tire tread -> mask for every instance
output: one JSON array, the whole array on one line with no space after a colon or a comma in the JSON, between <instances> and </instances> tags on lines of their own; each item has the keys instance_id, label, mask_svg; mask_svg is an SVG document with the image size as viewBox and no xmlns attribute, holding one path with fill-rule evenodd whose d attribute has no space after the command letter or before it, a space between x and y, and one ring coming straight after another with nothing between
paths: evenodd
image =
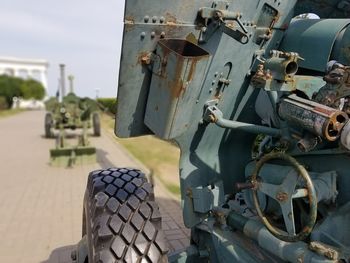
<instances>
[{"instance_id":1,"label":"tire tread","mask_svg":"<svg viewBox=\"0 0 350 263\"><path fill-rule=\"evenodd\" d=\"M148 183L144 174L136 169L122 168L120 169L115 168L111 169L94 171L89 174L87 191L85 195L85 210L87 221L87 233L91 233L88 243L90 248L89 255L96 262L102 263L109 262L167 262L167 254L168 250L163 233L161 229L161 217L157 203L154 200L154 194L152 185Z\"/></svg>"}]
</instances>

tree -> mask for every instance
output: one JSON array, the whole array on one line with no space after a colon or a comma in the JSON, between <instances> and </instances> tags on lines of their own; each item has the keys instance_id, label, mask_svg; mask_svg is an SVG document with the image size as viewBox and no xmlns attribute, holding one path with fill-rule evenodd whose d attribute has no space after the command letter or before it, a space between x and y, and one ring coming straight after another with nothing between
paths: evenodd
<instances>
[{"instance_id":1,"label":"tree","mask_svg":"<svg viewBox=\"0 0 350 263\"><path fill-rule=\"evenodd\" d=\"M30 99L41 100L44 98L45 94L45 89L41 83L36 80L32 79L27 79L29 80L24 80L21 86L20 87L21 94L24 99Z\"/></svg>"},{"instance_id":2,"label":"tree","mask_svg":"<svg viewBox=\"0 0 350 263\"><path fill-rule=\"evenodd\" d=\"M25 99L29 99L42 100L45 95L45 89L41 83L33 79L24 80L20 78L6 75L0 75L0 97L4 97L9 108L11 108L13 103L13 97L21 97Z\"/></svg>"},{"instance_id":3,"label":"tree","mask_svg":"<svg viewBox=\"0 0 350 263\"><path fill-rule=\"evenodd\" d=\"M0 97L4 97L6 100L8 107L11 107L13 103L13 97L17 97L21 96L21 90L20 88L23 82L23 80L19 78L5 75L1 75L0 78Z\"/></svg>"}]
</instances>

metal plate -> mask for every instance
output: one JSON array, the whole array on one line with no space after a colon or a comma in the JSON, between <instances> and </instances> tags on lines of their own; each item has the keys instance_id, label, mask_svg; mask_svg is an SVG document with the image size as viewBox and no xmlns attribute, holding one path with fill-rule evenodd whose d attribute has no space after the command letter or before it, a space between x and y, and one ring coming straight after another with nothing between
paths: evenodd
<instances>
[{"instance_id":1,"label":"metal plate","mask_svg":"<svg viewBox=\"0 0 350 263\"><path fill-rule=\"evenodd\" d=\"M317 71L324 72L331 55L332 49L339 32L350 23L350 19L334 19L330 20L316 19L305 19L301 20L298 20L291 23L281 45L281 51L296 52L305 60L299 63L299 67Z\"/></svg>"}]
</instances>

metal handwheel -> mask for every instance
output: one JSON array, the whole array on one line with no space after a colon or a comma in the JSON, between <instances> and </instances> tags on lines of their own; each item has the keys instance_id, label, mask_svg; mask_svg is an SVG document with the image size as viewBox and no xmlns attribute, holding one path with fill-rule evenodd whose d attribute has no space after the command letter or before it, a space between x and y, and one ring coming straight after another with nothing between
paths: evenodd
<instances>
[{"instance_id":1,"label":"metal handwheel","mask_svg":"<svg viewBox=\"0 0 350 263\"><path fill-rule=\"evenodd\" d=\"M264 156L259 160L251 177L251 182L254 186L253 191L253 200L255 208L259 216L266 227L273 235L281 240L288 242L294 242L304 240L311 232L315 224L317 215L317 198L315 189L312 181L306 169L294 158L284 153L272 153ZM259 172L265 163L275 159L280 159L289 162L298 173L289 173L280 185L276 185L263 182L258 179ZM262 211L259 204L257 192L259 191L272 198L278 202L281 208L287 232L284 231L272 225ZM299 233L296 233L293 209L293 204L292 200L298 198L303 198L308 197L308 202L310 209L308 215L308 219L306 224ZM296 189L300 175L306 183L306 188Z\"/></svg>"}]
</instances>

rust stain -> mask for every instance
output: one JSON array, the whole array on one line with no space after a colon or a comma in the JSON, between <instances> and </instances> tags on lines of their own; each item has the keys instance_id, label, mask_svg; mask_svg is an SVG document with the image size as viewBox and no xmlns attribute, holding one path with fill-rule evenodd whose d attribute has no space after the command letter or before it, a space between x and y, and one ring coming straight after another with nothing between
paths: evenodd
<instances>
[{"instance_id":1,"label":"rust stain","mask_svg":"<svg viewBox=\"0 0 350 263\"><path fill-rule=\"evenodd\" d=\"M187 81L191 81L192 80L196 69L197 61L198 60L193 60L193 62L191 64L188 76Z\"/></svg>"},{"instance_id":2,"label":"rust stain","mask_svg":"<svg viewBox=\"0 0 350 263\"><path fill-rule=\"evenodd\" d=\"M147 61L150 60L150 52L148 51L143 51L138 54L137 64L143 65L144 64L150 64L145 62L149 62Z\"/></svg>"},{"instance_id":3,"label":"rust stain","mask_svg":"<svg viewBox=\"0 0 350 263\"><path fill-rule=\"evenodd\" d=\"M131 16L126 16L124 20L124 23L127 24L135 24L135 18Z\"/></svg>"},{"instance_id":4,"label":"rust stain","mask_svg":"<svg viewBox=\"0 0 350 263\"><path fill-rule=\"evenodd\" d=\"M175 36L182 32L182 27L177 25L178 24L168 24L168 26L166 30L167 30L167 35L170 36Z\"/></svg>"},{"instance_id":5,"label":"rust stain","mask_svg":"<svg viewBox=\"0 0 350 263\"><path fill-rule=\"evenodd\" d=\"M235 22L229 22L225 24L228 25L226 26L232 29L235 29L236 27L234 23Z\"/></svg>"},{"instance_id":6,"label":"rust stain","mask_svg":"<svg viewBox=\"0 0 350 263\"><path fill-rule=\"evenodd\" d=\"M315 108L314 106L314 110L319 112L322 113L329 115L333 114L335 111L334 109L329 109L316 106Z\"/></svg>"},{"instance_id":7,"label":"rust stain","mask_svg":"<svg viewBox=\"0 0 350 263\"><path fill-rule=\"evenodd\" d=\"M177 24L173 22L167 22L166 24L169 26L176 26Z\"/></svg>"},{"instance_id":8,"label":"rust stain","mask_svg":"<svg viewBox=\"0 0 350 263\"><path fill-rule=\"evenodd\" d=\"M178 57L179 58L178 60L179 62L177 63L174 78L173 85L170 85L172 98L179 98L183 90L183 87L182 70L184 62L184 61L182 58Z\"/></svg>"},{"instance_id":9,"label":"rust stain","mask_svg":"<svg viewBox=\"0 0 350 263\"><path fill-rule=\"evenodd\" d=\"M125 28L125 32L128 32L133 30L135 26L135 24L129 23L125 23L124 30Z\"/></svg>"},{"instance_id":10,"label":"rust stain","mask_svg":"<svg viewBox=\"0 0 350 263\"><path fill-rule=\"evenodd\" d=\"M165 14L166 23L169 25L172 24L177 24L177 18L173 15L168 12Z\"/></svg>"}]
</instances>

